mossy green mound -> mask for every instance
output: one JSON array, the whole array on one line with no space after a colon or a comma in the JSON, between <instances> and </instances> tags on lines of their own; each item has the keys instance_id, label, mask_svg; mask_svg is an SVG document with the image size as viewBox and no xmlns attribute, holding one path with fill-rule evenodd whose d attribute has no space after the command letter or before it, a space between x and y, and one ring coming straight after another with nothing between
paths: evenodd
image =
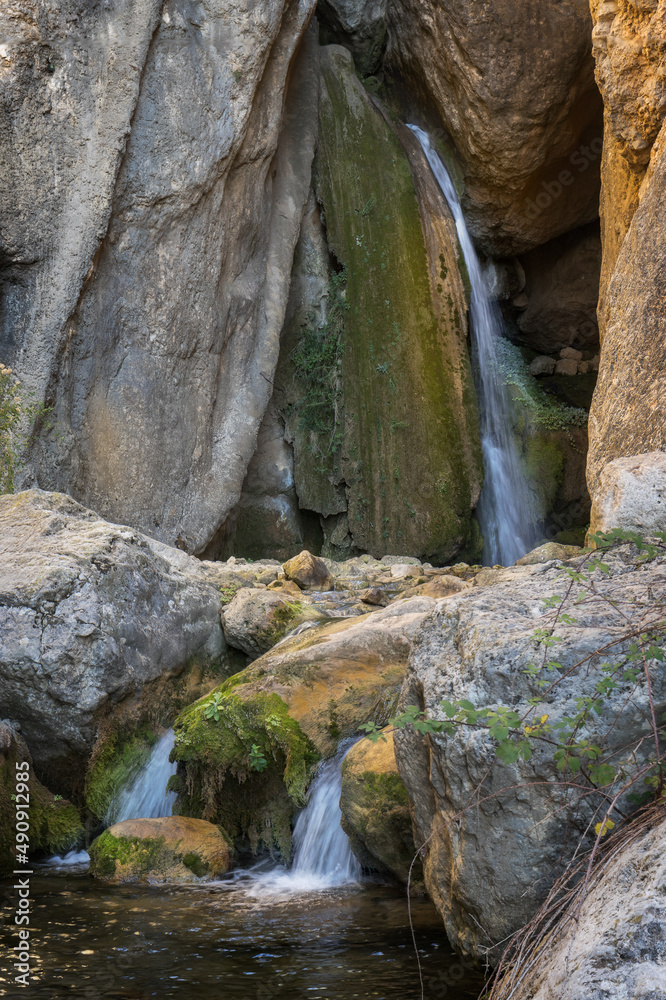
<instances>
[{"instance_id":1,"label":"mossy green mound","mask_svg":"<svg viewBox=\"0 0 666 1000\"><path fill-rule=\"evenodd\" d=\"M151 728L142 727L139 731L130 735L114 732L97 748L86 778L86 806L98 821L104 820L121 790L130 782L147 762L153 747L157 741L157 736Z\"/></svg>"},{"instance_id":2,"label":"mossy green mound","mask_svg":"<svg viewBox=\"0 0 666 1000\"><path fill-rule=\"evenodd\" d=\"M275 693L257 693L245 698L240 698L234 689L243 682L240 677L230 679L209 697L191 706L180 715L175 724L176 738L174 757L179 763L179 811L182 815L199 816L222 825L241 846L248 846L256 853L263 849L276 850L287 860L291 851L291 820L295 809L303 805L312 767L320 757L315 748L289 713L286 703Z\"/></svg>"},{"instance_id":3,"label":"mossy green mound","mask_svg":"<svg viewBox=\"0 0 666 1000\"><path fill-rule=\"evenodd\" d=\"M165 817L158 819L141 819L129 820L112 826L93 842L90 848L90 871L95 877L112 882L186 882L195 879L217 878L230 868L232 857L232 850L226 834L215 826L197 819L181 817Z\"/></svg>"}]
</instances>

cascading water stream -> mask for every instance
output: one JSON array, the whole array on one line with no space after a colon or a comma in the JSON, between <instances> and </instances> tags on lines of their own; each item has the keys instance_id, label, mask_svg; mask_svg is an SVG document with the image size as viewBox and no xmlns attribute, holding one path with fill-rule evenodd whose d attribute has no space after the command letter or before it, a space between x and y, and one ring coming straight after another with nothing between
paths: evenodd
<instances>
[{"instance_id":1,"label":"cascading water stream","mask_svg":"<svg viewBox=\"0 0 666 1000\"><path fill-rule=\"evenodd\" d=\"M166 791L169 778L176 773L177 764L169 761L169 756L175 741L174 731L169 728L154 747L147 762L128 786L121 790L110 806L106 819L107 824L114 823L136 818L157 818L171 815L176 793Z\"/></svg>"},{"instance_id":2,"label":"cascading water stream","mask_svg":"<svg viewBox=\"0 0 666 1000\"><path fill-rule=\"evenodd\" d=\"M484 562L491 564L510 565L527 552L537 541L536 524L538 517L521 465L513 433L512 402L500 375L498 351L502 336L502 321L498 306L491 295L463 215L461 204L453 182L427 134L417 126L409 125L421 145L437 182L452 213L471 284L471 330L481 418L480 432L484 460L485 478L477 512L484 539Z\"/></svg>"}]
</instances>

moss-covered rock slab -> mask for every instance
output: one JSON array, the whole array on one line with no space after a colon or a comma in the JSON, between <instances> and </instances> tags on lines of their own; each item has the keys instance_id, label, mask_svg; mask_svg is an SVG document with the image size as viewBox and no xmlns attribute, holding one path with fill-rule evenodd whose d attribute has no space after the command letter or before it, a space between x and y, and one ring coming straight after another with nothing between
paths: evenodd
<instances>
[{"instance_id":1,"label":"moss-covered rock slab","mask_svg":"<svg viewBox=\"0 0 666 1000\"><path fill-rule=\"evenodd\" d=\"M112 826L93 842L90 848L90 872L96 877L112 883L135 882L160 883L215 879L228 871L232 861L232 850L229 840L219 828L202 820L173 816L154 819L131 819Z\"/></svg>"},{"instance_id":2,"label":"moss-covered rock slab","mask_svg":"<svg viewBox=\"0 0 666 1000\"><path fill-rule=\"evenodd\" d=\"M476 403L466 345L465 293L457 262L458 249L453 226L437 240L422 222L411 164L395 132L369 98L355 72L348 52L335 45L322 50L322 87L317 165L317 194L323 206L328 244L343 271L345 305L339 373L340 391L335 403L340 445L335 464L348 501L348 524L355 548L377 556L407 552L444 562L469 543L471 510L475 506L481 476ZM445 215L438 195L435 214ZM336 427L332 427L327 440L336 442Z\"/></svg>"},{"instance_id":3,"label":"moss-covered rock slab","mask_svg":"<svg viewBox=\"0 0 666 1000\"><path fill-rule=\"evenodd\" d=\"M221 685L215 692L186 709L175 722L174 758L179 761L180 812L220 823L241 847L277 849L287 859L291 849L291 820L296 809L303 805L313 765L321 758L333 756L341 739L354 734L367 720L388 720L399 695L414 634L435 603L432 599L418 598L360 617L323 624L285 642Z\"/></svg>"},{"instance_id":4,"label":"moss-covered rock slab","mask_svg":"<svg viewBox=\"0 0 666 1000\"><path fill-rule=\"evenodd\" d=\"M396 765L392 732L386 731L383 740L373 743L365 739L357 743L346 756L342 766L342 783L341 806L343 817L342 825L350 839L354 852L362 863L368 867L391 873L405 884L415 852L408 795Z\"/></svg>"}]
</instances>

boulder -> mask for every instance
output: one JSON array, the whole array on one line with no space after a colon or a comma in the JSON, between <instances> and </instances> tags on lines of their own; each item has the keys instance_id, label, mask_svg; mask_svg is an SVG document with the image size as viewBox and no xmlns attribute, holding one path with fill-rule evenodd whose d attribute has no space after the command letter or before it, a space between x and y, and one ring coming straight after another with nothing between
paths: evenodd
<instances>
[{"instance_id":1,"label":"boulder","mask_svg":"<svg viewBox=\"0 0 666 1000\"><path fill-rule=\"evenodd\" d=\"M116 883L177 883L214 880L227 872L232 864L232 849L228 840L218 827L201 820L177 816L149 819L131 819L111 826L90 845L90 874L107 882Z\"/></svg>"},{"instance_id":2,"label":"boulder","mask_svg":"<svg viewBox=\"0 0 666 1000\"><path fill-rule=\"evenodd\" d=\"M317 49L315 33L302 45L315 0L265 0L258 18L253 0L212 0L204 5L166 8L159 0L119 0L105 5L72 0L63 4L18 4L2 11L4 40L0 173L9 180L0 194L0 278L8 308L3 310L0 340L27 388L52 408L26 469L26 480L67 492L105 516L191 552L202 553L214 539L238 500L270 394L289 289L293 255L309 190L317 120Z\"/></svg>"},{"instance_id":3,"label":"boulder","mask_svg":"<svg viewBox=\"0 0 666 1000\"><path fill-rule=\"evenodd\" d=\"M402 600L416 596L428 597L438 600L448 597L461 592L470 588L471 584L449 574L442 574L436 576L424 583L407 590L396 598L396 600Z\"/></svg>"},{"instance_id":4,"label":"boulder","mask_svg":"<svg viewBox=\"0 0 666 1000\"><path fill-rule=\"evenodd\" d=\"M363 738L349 751L342 764L342 787L340 804L343 828L350 838L352 849L364 867L390 873L402 883L407 884L409 871L415 852L408 796L395 761L392 731L386 731L384 740L373 743Z\"/></svg>"},{"instance_id":5,"label":"boulder","mask_svg":"<svg viewBox=\"0 0 666 1000\"><path fill-rule=\"evenodd\" d=\"M501 1000L661 1000L666 994L666 822L657 819L653 828L633 835L629 828L624 846L616 847L612 857L595 869L581 905L577 896L549 936L539 944L539 958L535 966L523 961L514 972L503 979L492 995Z\"/></svg>"},{"instance_id":6,"label":"boulder","mask_svg":"<svg viewBox=\"0 0 666 1000\"><path fill-rule=\"evenodd\" d=\"M388 606L389 600L384 590L378 587L372 587L364 590L357 594L358 599L363 603L373 606L384 607Z\"/></svg>"},{"instance_id":7,"label":"boulder","mask_svg":"<svg viewBox=\"0 0 666 1000\"><path fill-rule=\"evenodd\" d=\"M552 560L567 560L581 554L582 549L578 546L561 544L556 542L547 542L540 545L516 561L516 566L526 566L535 565L548 562Z\"/></svg>"},{"instance_id":8,"label":"boulder","mask_svg":"<svg viewBox=\"0 0 666 1000\"><path fill-rule=\"evenodd\" d=\"M323 624L291 638L235 675L210 695L185 709L174 723L176 735L174 758L179 761L180 812L220 823L240 847L258 852L262 846L289 858L291 847L291 825L295 810L304 804L312 768L319 759L334 756L340 740L357 734L359 725L371 720L386 724L398 697L413 636L436 602L427 598L417 598L362 616Z\"/></svg>"},{"instance_id":9,"label":"boulder","mask_svg":"<svg viewBox=\"0 0 666 1000\"><path fill-rule=\"evenodd\" d=\"M594 532L609 532L615 529L636 532L643 536L652 536L666 531L666 452L659 452L617 459L609 463L601 472L592 510L590 530Z\"/></svg>"},{"instance_id":10,"label":"boulder","mask_svg":"<svg viewBox=\"0 0 666 1000\"><path fill-rule=\"evenodd\" d=\"M312 588L324 591L332 589L333 583L326 562L304 549L301 553L283 565L283 570L287 578L297 583L301 589Z\"/></svg>"},{"instance_id":11,"label":"boulder","mask_svg":"<svg viewBox=\"0 0 666 1000\"><path fill-rule=\"evenodd\" d=\"M544 355L534 358L530 364L529 369L530 374L535 377L552 375L554 372L556 363L556 359Z\"/></svg>"},{"instance_id":12,"label":"boulder","mask_svg":"<svg viewBox=\"0 0 666 1000\"><path fill-rule=\"evenodd\" d=\"M555 374L559 374L569 376L573 376L578 374L578 363L576 360L568 358L563 358L555 363Z\"/></svg>"},{"instance_id":13,"label":"boulder","mask_svg":"<svg viewBox=\"0 0 666 1000\"><path fill-rule=\"evenodd\" d=\"M24 801L20 796L27 793L30 805L25 809L29 825L28 838L28 853L32 855L44 853L49 854L62 854L84 843L85 832L78 809L70 802L60 796L54 796L39 780L34 771L33 761L27 746L16 724L4 719L0 723L0 877L8 875L21 866L18 861L16 848L17 820L26 821L16 815ZM26 789L20 790L16 788L19 775L25 775Z\"/></svg>"},{"instance_id":14,"label":"boulder","mask_svg":"<svg viewBox=\"0 0 666 1000\"><path fill-rule=\"evenodd\" d=\"M229 605L225 607L222 617L225 639L229 645L243 651L254 659L271 649L277 642L298 625L306 621L316 621L322 618L310 605L282 595L277 591L243 588L235 596Z\"/></svg>"},{"instance_id":15,"label":"boulder","mask_svg":"<svg viewBox=\"0 0 666 1000\"><path fill-rule=\"evenodd\" d=\"M99 720L126 700L150 699L151 684L182 674L190 664L217 669L224 664L225 646L220 620L221 590L206 579L206 568L182 552L155 543L130 528L106 522L65 495L35 491L0 497L0 701L6 714L18 721L41 777L59 792L68 793L79 780L97 736Z\"/></svg>"},{"instance_id":16,"label":"boulder","mask_svg":"<svg viewBox=\"0 0 666 1000\"><path fill-rule=\"evenodd\" d=\"M389 38L386 63L400 72L424 106L431 103L463 160L467 197L466 212L472 231L486 250L500 257L523 252L596 218L598 210L599 168L602 145L602 108L593 78L589 0L562 0L545 4L539 0L494 0L480 5L476 0L407 0L389 5Z\"/></svg>"},{"instance_id":17,"label":"boulder","mask_svg":"<svg viewBox=\"0 0 666 1000\"><path fill-rule=\"evenodd\" d=\"M594 821L595 810L605 806L606 797L589 795L564 808L552 746L535 740L531 759L510 764L495 761L495 745L486 730L465 727L450 737L440 733L423 737L410 727L395 734L396 761L412 802L416 844L425 844L424 870L427 889L443 917L450 941L459 951L479 957L491 951L531 918ZM545 601L565 593L571 582L556 565L515 567L513 573L532 571L528 577L475 589L443 601L425 621L414 642L400 706L416 705L431 718L445 719L441 701L467 700L477 707L509 705L522 717L545 718L552 725L576 712L578 698L594 693L604 677L604 664L625 662L625 646L614 645L627 624L607 601L609 594L630 617L644 615L643 602L663 592L666 585L666 555L647 561L630 545L603 556L609 572L594 571L595 597L576 605L570 620L556 627L558 673L546 672L548 682L561 677L556 687L543 689L527 671L530 664L543 662L535 631L551 622ZM637 760L651 753L646 737L651 702L644 682L627 680L610 692L580 734L595 744L603 740L609 757L642 740ZM648 661L653 699L658 719L666 707L666 674L658 661ZM604 653L585 665L584 673L569 668L604 646Z\"/></svg>"}]
</instances>

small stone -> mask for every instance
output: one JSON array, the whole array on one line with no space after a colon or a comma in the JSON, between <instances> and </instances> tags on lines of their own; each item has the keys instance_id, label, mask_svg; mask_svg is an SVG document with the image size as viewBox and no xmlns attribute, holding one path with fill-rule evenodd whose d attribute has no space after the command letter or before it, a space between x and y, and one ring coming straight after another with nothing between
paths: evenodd
<instances>
[{"instance_id":1,"label":"small stone","mask_svg":"<svg viewBox=\"0 0 666 1000\"><path fill-rule=\"evenodd\" d=\"M310 588L316 588L320 590L328 590L333 588L333 582L329 570L324 561L304 549L300 554L283 564L283 569L287 578L294 581L301 589Z\"/></svg>"},{"instance_id":2,"label":"small stone","mask_svg":"<svg viewBox=\"0 0 666 1000\"><path fill-rule=\"evenodd\" d=\"M555 374L560 374L570 376L575 376L578 372L578 361L574 359L567 359L563 359L557 362L555 366Z\"/></svg>"},{"instance_id":3,"label":"small stone","mask_svg":"<svg viewBox=\"0 0 666 1000\"><path fill-rule=\"evenodd\" d=\"M391 565L390 574L393 579L403 579L407 577L420 577L422 574L420 564L414 565L415 564L400 563Z\"/></svg>"},{"instance_id":4,"label":"small stone","mask_svg":"<svg viewBox=\"0 0 666 1000\"><path fill-rule=\"evenodd\" d=\"M599 371L600 356L597 354L591 359L590 364L590 369L593 371Z\"/></svg>"},{"instance_id":5,"label":"small stone","mask_svg":"<svg viewBox=\"0 0 666 1000\"><path fill-rule=\"evenodd\" d=\"M560 358L581 361L583 357L582 352L575 349L571 347L565 347L560 352Z\"/></svg>"},{"instance_id":6,"label":"small stone","mask_svg":"<svg viewBox=\"0 0 666 1000\"><path fill-rule=\"evenodd\" d=\"M583 361L578 364L578 374L587 374L590 370L590 361Z\"/></svg>"},{"instance_id":7,"label":"small stone","mask_svg":"<svg viewBox=\"0 0 666 1000\"><path fill-rule=\"evenodd\" d=\"M512 301L512 305L517 309L523 311L527 309L529 305L529 299L527 295L523 292L514 297Z\"/></svg>"},{"instance_id":8,"label":"small stone","mask_svg":"<svg viewBox=\"0 0 666 1000\"><path fill-rule=\"evenodd\" d=\"M375 587L368 588L357 595L360 601L366 604L381 607L386 607L389 602L385 593L381 588Z\"/></svg>"},{"instance_id":9,"label":"small stone","mask_svg":"<svg viewBox=\"0 0 666 1000\"><path fill-rule=\"evenodd\" d=\"M529 373L533 376L537 377L543 375L552 375L555 370L556 365L556 361L554 358L543 355L534 358L529 367Z\"/></svg>"}]
</instances>

